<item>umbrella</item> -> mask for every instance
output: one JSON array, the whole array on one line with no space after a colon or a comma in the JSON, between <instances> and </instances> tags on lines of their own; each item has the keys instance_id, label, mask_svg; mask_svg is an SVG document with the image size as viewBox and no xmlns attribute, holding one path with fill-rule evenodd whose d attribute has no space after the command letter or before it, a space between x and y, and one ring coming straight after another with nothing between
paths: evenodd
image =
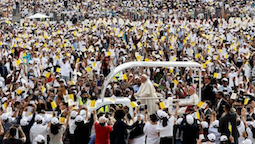
<instances>
[{"instance_id":1,"label":"umbrella","mask_svg":"<svg viewBox=\"0 0 255 144\"><path fill-rule=\"evenodd\" d=\"M38 13L37 13L33 15L28 17L29 19L42 18L48 18L50 17L44 14Z\"/></svg>"}]
</instances>

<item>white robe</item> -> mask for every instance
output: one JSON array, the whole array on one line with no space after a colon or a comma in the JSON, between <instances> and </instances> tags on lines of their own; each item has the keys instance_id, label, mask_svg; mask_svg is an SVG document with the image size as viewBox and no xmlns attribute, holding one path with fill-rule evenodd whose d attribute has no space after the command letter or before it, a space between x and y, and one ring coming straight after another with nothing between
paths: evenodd
<instances>
[{"instance_id":1,"label":"white robe","mask_svg":"<svg viewBox=\"0 0 255 144\"><path fill-rule=\"evenodd\" d=\"M144 83L143 82L139 88L139 92L138 90L137 95L139 97L156 97L156 91L151 81L147 79ZM147 104L149 112L152 113L153 113L153 107L157 106L155 104L155 100L141 100L142 105L143 104Z\"/></svg>"}]
</instances>

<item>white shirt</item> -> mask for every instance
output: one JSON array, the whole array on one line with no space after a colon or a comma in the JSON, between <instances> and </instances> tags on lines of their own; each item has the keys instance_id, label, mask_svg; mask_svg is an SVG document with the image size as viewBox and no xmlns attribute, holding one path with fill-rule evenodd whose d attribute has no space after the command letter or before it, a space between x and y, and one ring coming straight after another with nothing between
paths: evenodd
<instances>
[{"instance_id":1,"label":"white shirt","mask_svg":"<svg viewBox=\"0 0 255 144\"><path fill-rule=\"evenodd\" d=\"M168 119L167 126L163 127L162 125L162 121L159 121L157 127L157 131L159 131L161 139L163 137L171 137L173 136L173 132L174 120L175 119L174 116L172 116Z\"/></svg>"},{"instance_id":2,"label":"white shirt","mask_svg":"<svg viewBox=\"0 0 255 144\"><path fill-rule=\"evenodd\" d=\"M64 65L64 63L61 64L61 75L64 76L69 76L69 75L72 70L70 65L67 61Z\"/></svg>"},{"instance_id":3,"label":"white shirt","mask_svg":"<svg viewBox=\"0 0 255 144\"><path fill-rule=\"evenodd\" d=\"M47 130L46 132L47 126L43 126L42 124L36 124L36 123L31 127L30 132L30 142L31 140L32 144L36 144L35 138L39 135L45 136L44 137L46 141L47 139Z\"/></svg>"},{"instance_id":4,"label":"white shirt","mask_svg":"<svg viewBox=\"0 0 255 144\"><path fill-rule=\"evenodd\" d=\"M77 127L75 123L75 119L71 119L70 117L68 124L69 126L69 130L70 134L74 134L74 132L76 128Z\"/></svg>"},{"instance_id":5,"label":"white shirt","mask_svg":"<svg viewBox=\"0 0 255 144\"><path fill-rule=\"evenodd\" d=\"M146 144L159 144L160 140L159 135L158 137L158 132L154 130L157 129L157 124L155 125L153 125L149 122L148 121L145 125L143 131L144 129L144 133L147 137L146 140Z\"/></svg>"}]
</instances>

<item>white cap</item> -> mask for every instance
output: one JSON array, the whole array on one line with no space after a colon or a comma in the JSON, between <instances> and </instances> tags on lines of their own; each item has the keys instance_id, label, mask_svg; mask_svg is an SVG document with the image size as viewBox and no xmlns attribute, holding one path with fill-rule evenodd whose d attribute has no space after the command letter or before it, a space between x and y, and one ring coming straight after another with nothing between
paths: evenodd
<instances>
[{"instance_id":1,"label":"white cap","mask_svg":"<svg viewBox=\"0 0 255 144\"><path fill-rule=\"evenodd\" d=\"M3 97L1 101L2 101L3 104L7 99L6 97L5 97Z\"/></svg>"},{"instance_id":2,"label":"white cap","mask_svg":"<svg viewBox=\"0 0 255 144\"><path fill-rule=\"evenodd\" d=\"M204 134L200 134L199 137L199 139L203 139L201 140L205 139Z\"/></svg>"},{"instance_id":3,"label":"white cap","mask_svg":"<svg viewBox=\"0 0 255 144\"><path fill-rule=\"evenodd\" d=\"M4 121L8 119L8 115L9 114L6 113L2 114L1 118L3 119L1 120L5 120Z\"/></svg>"},{"instance_id":4,"label":"white cap","mask_svg":"<svg viewBox=\"0 0 255 144\"><path fill-rule=\"evenodd\" d=\"M28 124L28 123L26 118L22 118L20 122L20 125L23 126L27 126Z\"/></svg>"},{"instance_id":5,"label":"white cap","mask_svg":"<svg viewBox=\"0 0 255 144\"><path fill-rule=\"evenodd\" d=\"M217 139L216 138L215 134L211 133L209 135L208 133L208 137L207 135L209 141L212 142L213 142Z\"/></svg>"},{"instance_id":6,"label":"white cap","mask_svg":"<svg viewBox=\"0 0 255 144\"><path fill-rule=\"evenodd\" d=\"M227 78L223 78L222 81L224 81L228 82L228 79Z\"/></svg>"},{"instance_id":7,"label":"white cap","mask_svg":"<svg viewBox=\"0 0 255 144\"><path fill-rule=\"evenodd\" d=\"M201 124L203 129L208 128L208 123L206 121L202 121Z\"/></svg>"},{"instance_id":8,"label":"white cap","mask_svg":"<svg viewBox=\"0 0 255 144\"><path fill-rule=\"evenodd\" d=\"M55 125L58 124L59 124L59 122L58 118L54 117L51 119L51 124Z\"/></svg>"},{"instance_id":9,"label":"white cap","mask_svg":"<svg viewBox=\"0 0 255 144\"><path fill-rule=\"evenodd\" d=\"M79 115L75 118L76 123L77 122L79 122L83 121L83 117Z\"/></svg>"},{"instance_id":10,"label":"white cap","mask_svg":"<svg viewBox=\"0 0 255 144\"><path fill-rule=\"evenodd\" d=\"M244 144L252 144L252 141L250 139L246 139L241 143Z\"/></svg>"},{"instance_id":11,"label":"white cap","mask_svg":"<svg viewBox=\"0 0 255 144\"><path fill-rule=\"evenodd\" d=\"M190 115L190 114L186 116L186 120L188 124L192 125L194 123L194 119L192 115Z\"/></svg>"},{"instance_id":12,"label":"white cap","mask_svg":"<svg viewBox=\"0 0 255 144\"><path fill-rule=\"evenodd\" d=\"M41 135L38 135L35 139L35 141L40 143L45 142L45 138Z\"/></svg>"},{"instance_id":13,"label":"white cap","mask_svg":"<svg viewBox=\"0 0 255 144\"><path fill-rule=\"evenodd\" d=\"M43 119L41 115L36 115L35 117L35 121L38 122L38 121L42 121L42 119Z\"/></svg>"},{"instance_id":14,"label":"white cap","mask_svg":"<svg viewBox=\"0 0 255 144\"><path fill-rule=\"evenodd\" d=\"M71 119L72 118L75 118L77 116L78 112L76 111L72 111L70 114Z\"/></svg>"},{"instance_id":15,"label":"white cap","mask_svg":"<svg viewBox=\"0 0 255 144\"><path fill-rule=\"evenodd\" d=\"M168 115L165 111L161 110L158 110L157 113L158 117L163 118L163 117L167 117Z\"/></svg>"},{"instance_id":16,"label":"white cap","mask_svg":"<svg viewBox=\"0 0 255 144\"><path fill-rule=\"evenodd\" d=\"M213 120L212 126L215 127L219 127L219 120L215 120L214 122Z\"/></svg>"},{"instance_id":17,"label":"white cap","mask_svg":"<svg viewBox=\"0 0 255 144\"><path fill-rule=\"evenodd\" d=\"M222 135L220 138L220 141L227 141L228 139L226 135Z\"/></svg>"}]
</instances>

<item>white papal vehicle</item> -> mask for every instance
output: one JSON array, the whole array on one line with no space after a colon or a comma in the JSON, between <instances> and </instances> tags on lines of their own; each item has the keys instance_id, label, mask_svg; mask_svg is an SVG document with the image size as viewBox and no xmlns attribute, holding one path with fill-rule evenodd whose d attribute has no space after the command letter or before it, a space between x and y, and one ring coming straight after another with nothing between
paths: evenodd
<instances>
[{"instance_id":1,"label":"white papal vehicle","mask_svg":"<svg viewBox=\"0 0 255 144\"><path fill-rule=\"evenodd\" d=\"M108 84L112 81L114 76L118 73L124 70L135 67L189 67L195 69L199 72L199 88L198 92L199 98L199 102L201 99L201 75L202 65L196 62L129 62L118 66L112 71L109 74L106 78L103 84L102 90L101 94L100 99L96 100L93 108L89 107L88 108L90 112L94 110L98 111L102 110L103 111L109 111L109 109L112 105L127 106L129 109L129 113L132 117L133 115L133 106L129 98L121 97L115 97L105 98L105 94ZM175 99L169 98L166 100L168 103L169 109L167 110L171 111L173 105L175 105L173 101L185 101L185 99ZM138 98L138 100L141 99L146 100L165 99L161 97L156 97L154 98ZM154 111L158 109L156 106Z\"/></svg>"}]
</instances>

